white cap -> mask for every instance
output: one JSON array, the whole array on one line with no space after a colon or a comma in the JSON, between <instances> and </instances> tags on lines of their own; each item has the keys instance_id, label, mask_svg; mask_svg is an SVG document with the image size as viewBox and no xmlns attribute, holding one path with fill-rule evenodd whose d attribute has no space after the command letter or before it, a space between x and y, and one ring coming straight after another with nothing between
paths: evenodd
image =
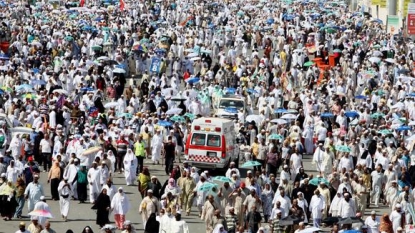
<instances>
[{"instance_id":1,"label":"white cap","mask_svg":"<svg viewBox=\"0 0 415 233\"><path fill-rule=\"evenodd\" d=\"M5 178L6 177L6 173L1 173L0 177Z\"/></svg>"},{"instance_id":2,"label":"white cap","mask_svg":"<svg viewBox=\"0 0 415 233\"><path fill-rule=\"evenodd\" d=\"M399 203L395 205L395 208L401 208L401 203L400 205Z\"/></svg>"},{"instance_id":3,"label":"white cap","mask_svg":"<svg viewBox=\"0 0 415 233\"><path fill-rule=\"evenodd\" d=\"M152 189L148 189L147 192L148 193L153 193L153 190Z\"/></svg>"},{"instance_id":4,"label":"white cap","mask_svg":"<svg viewBox=\"0 0 415 233\"><path fill-rule=\"evenodd\" d=\"M40 199L40 200L44 201L45 200L45 196L41 196Z\"/></svg>"},{"instance_id":5,"label":"white cap","mask_svg":"<svg viewBox=\"0 0 415 233\"><path fill-rule=\"evenodd\" d=\"M248 174L253 172L250 170L247 171Z\"/></svg>"},{"instance_id":6,"label":"white cap","mask_svg":"<svg viewBox=\"0 0 415 233\"><path fill-rule=\"evenodd\" d=\"M373 210L372 212L371 210L371 215L377 214L375 213L377 212Z\"/></svg>"},{"instance_id":7,"label":"white cap","mask_svg":"<svg viewBox=\"0 0 415 233\"><path fill-rule=\"evenodd\" d=\"M398 231L402 231L404 229L402 227L398 227L397 230Z\"/></svg>"},{"instance_id":8,"label":"white cap","mask_svg":"<svg viewBox=\"0 0 415 233\"><path fill-rule=\"evenodd\" d=\"M284 165L283 167L284 169L288 168L288 165Z\"/></svg>"}]
</instances>

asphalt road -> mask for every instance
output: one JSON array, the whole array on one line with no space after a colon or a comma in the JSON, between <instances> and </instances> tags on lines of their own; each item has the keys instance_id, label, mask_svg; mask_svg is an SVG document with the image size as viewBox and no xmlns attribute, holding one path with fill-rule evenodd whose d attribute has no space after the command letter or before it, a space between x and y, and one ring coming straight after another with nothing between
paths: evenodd
<instances>
[{"instance_id":1,"label":"asphalt road","mask_svg":"<svg viewBox=\"0 0 415 233\"><path fill-rule=\"evenodd\" d=\"M68 218L68 222L64 222L60 217L59 206L58 201L48 200L51 198L50 193L50 186L47 182L47 173L41 173L41 182L44 186L45 194L54 217L51 221L52 229L59 233L64 233L66 230L71 229L76 233L81 233L83 228L90 225L94 232L99 232L99 227L95 223L96 214L91 208L91 204L79 204L78 201L72 201ZM142 232L143 227L141 217L138 213L139 205L142 199L137 190L137 186L126 186L125 184L123 175L117 173L113 179L116 187L124 186L123 187L129 198L132 208L125 218L132 222L135 228ZM190 216L183 216L184 220L188 223L191 232L204 232L205 225L198 216L197 210L194 206ZM21 220L15 219L8 221L0 220L0 233L10 233L18 230L19 221L24 221L27 225L30 223L30 219L26 218ZM150 160L145 161L145 166L149 167L151 175L156 175L162 183L167 179L164 169L161 165L152 165ZM304 163L305 169L307 173L316 175L315 170L310 161L310 156L305 156ZM379 213L391 212L389 208L380 207L375 210ZM245 177L246 169L241 169L241 177ZM27 215L27 203L24 209L23 215ZM365 215L367 217L372 209L367 209Z\"/></svg>"}]
</instances>

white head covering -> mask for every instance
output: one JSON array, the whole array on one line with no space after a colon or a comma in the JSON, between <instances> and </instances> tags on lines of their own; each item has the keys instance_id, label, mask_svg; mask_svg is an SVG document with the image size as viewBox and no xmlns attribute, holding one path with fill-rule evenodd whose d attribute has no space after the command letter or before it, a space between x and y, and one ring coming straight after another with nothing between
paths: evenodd
<instances>
[{"instance_id":1,"label":"white head covering","mask_svg":"<svg viewBox=\"0 0 415 233\"><path fill-rule=\"evenodd\" d=\"M224 228L225 227L221 224L217 224L214 229L212 233L227 233L227 231L226 230L220 231L220 228Z\"/></svg>"}]
</instances>

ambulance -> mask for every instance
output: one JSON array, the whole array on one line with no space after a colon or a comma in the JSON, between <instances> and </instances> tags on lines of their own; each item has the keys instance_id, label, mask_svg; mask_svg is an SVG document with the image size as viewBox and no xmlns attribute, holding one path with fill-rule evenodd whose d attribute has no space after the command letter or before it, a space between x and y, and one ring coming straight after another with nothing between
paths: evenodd
<instances>
[{"instance_id":1,"label":"ambulance","mask_svg":"<svg viewBox=\"0 0 415 233\"><path fill-rule=\"evenodd\" d=\"M199 168L212 169L227 169L230 163L235 162L238 166L239 158L239 148L236 142L236 135L233 121L229 119L217 118L199 118L194 120L191 126L191 130L186 140L185 153L185 158L189 165Z\"/></svg>"}]
</instances>

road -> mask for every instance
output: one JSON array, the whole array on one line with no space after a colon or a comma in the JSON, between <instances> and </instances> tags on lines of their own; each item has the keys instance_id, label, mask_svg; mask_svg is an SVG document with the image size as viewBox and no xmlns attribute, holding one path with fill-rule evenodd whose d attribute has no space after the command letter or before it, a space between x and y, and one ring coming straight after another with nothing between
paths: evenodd
<instances>
[{"instance_id":1,"label":"road","mask_svg":"<svg viewBox=\"0 0 415 233\"><path fill-rule=\"evenodd\" d=\"M78 201L72 201L68 218L68 222L64 222L60 217L59 206L58 201L50 200L50 187L47 183L47 173L41 173L41 182L44 186L47 202L49 205L55 218L51 219L52 228L57 232L62 233L71 228L76 233L80 233L85 226L90 226L95 232L99 232L99 228L95 223L95 212L91 208L91 204L78 204ZM137 186L125 186L124 177L117 173L113 179L116 187L124 186L123 187L129 198L132 208L125 218L132 222L135 228L140 230L143 228L141 217L138 213L139 205L142 199L141 198L137 191ZM188 223L191 232L204 232L205 225L198 216L196 208L194 206L190 216L183 216L184 220ZM28 225L31 221L27 218L20 220L16 219L11 221L7 221L0 220L1 222L0 232L10 233L18 230L19 221L24 221ZM167 179L164 169L161 165L152 165L150 160L146 160L144 165L149 167L151 175L156 175L162 183ZM305 156L304 163L305 169L307 173L316 175L314 167L311 165L310 156ZM390 213L390 209L382 207L375 210L379 213L387 212ZM245 178L246 171L245 169L241 169L241 176ZM27 215L27 204L26 204L23 215ZM368 209L365 214L367 217L372 209Z\"/></svg>"}]
</instances>

